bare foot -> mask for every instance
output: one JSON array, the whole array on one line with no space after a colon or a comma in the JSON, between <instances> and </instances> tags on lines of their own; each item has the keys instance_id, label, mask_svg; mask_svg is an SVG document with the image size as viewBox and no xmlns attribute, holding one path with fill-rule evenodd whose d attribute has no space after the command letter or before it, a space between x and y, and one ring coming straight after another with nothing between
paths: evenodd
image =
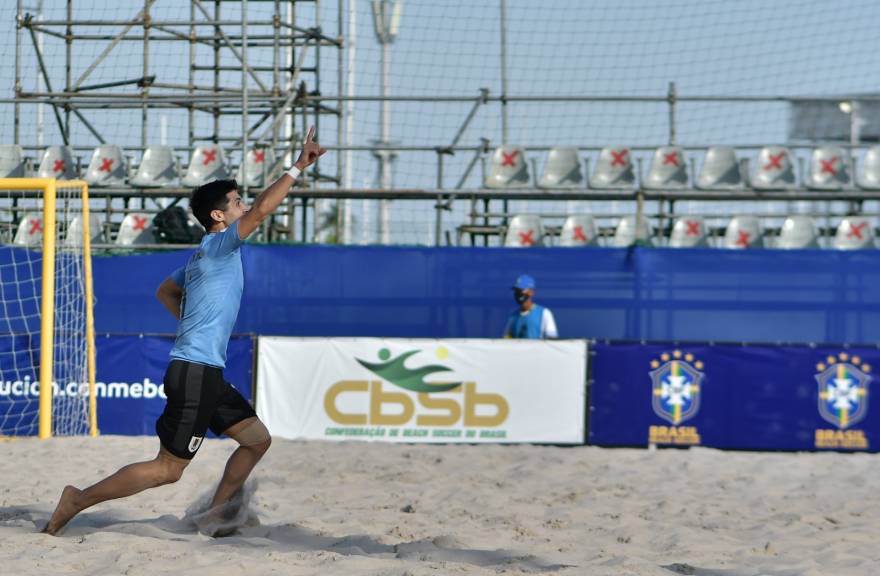
<instances>
[{"instance_id":1,"label":"bare foot","mask_svg":"<svg viewBox=\"0 0 880 576\"><path fill-rule=\"evenodd\" d=\"M63 490L58 503L50 519L42 531L44 533L55 535L81 510L75 504L83 492L72 485L67 485Z\"/></svg>"}]
</instances>

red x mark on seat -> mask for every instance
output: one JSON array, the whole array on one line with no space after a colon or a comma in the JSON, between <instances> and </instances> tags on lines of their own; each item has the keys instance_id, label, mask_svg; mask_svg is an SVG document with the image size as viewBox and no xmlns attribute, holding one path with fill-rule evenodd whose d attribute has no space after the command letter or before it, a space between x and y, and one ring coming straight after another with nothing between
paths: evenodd
<instances>
[{"instance_id":1,"label":"red x mark on seat","mask_svg":"<svg viewBox=\"0 0 880 576\"><path fill-rule=\"evenodd\" d=\"M263 163L264 161L265 155L265 151L261 150L255 150L254 153L254 162L257 163Z\"/></svg>"},{"instance_id":2,"label":"red x mark on seat","mask_svg":"<svg viewBox=\"0 0 880 576\"><path fill-rule=\"evenodd\" d=\"M509 154L502 151L502 166L515 166L515 162L518 155L519 151L515 150Z\"/></svg>"},{"instance_id":3,"label":"red x mark on seat","mask_svg":"<svg viewBox=\"0 0 880 576\"><path fill-rule=\"evenodd\" d=\"M863 222L859 224L852 224L846 238L856 238L860 240L864 238L862 234L865 229L867 225L867 222Z\"/></svg>"},{"instance_id":4,"label":"red x mark on seat","mask_svg":"<svg viewBox=\"0 0 880 576\"><path fill-rule=\"evenodd\" d=\"M627 148L619 151L611 150L612 159L611 166L618 166L616 165L625 166L626 164L626 159L628 152Z\"/></svg>"},{"instance_id":5,"label":"red x mark on seat","mask_svg":"<svg viewBox=\"0 0 880 576\"><path fill-rule=\"evenodd\" d=\"M133 229L136 231L141 231L145 229L148 218L135 215L133 217L134 224L133 222Z\"/></svg>"},{"instance_id":6,"label":"red x mark on seat","mask_svg":"<svg viewBox=\"0 0 880 576\"><path fill-rule=\"evenodd\" d=\"M769 171L775 169L782 170L781 160L785 157L785 152L781 152L777 155L769 154L769 162L763 166L763 171Z\"/></svg>"},{"instance_id":7,"label":"red x mark on seat","mask_svg":"<svg viewBox=\"0 0 880 576\"><path fill-rule=\"evenodd\" d=\"M735 243L738 246L744 247L748 247L750 239L750 235L747 231L739 230L738 233L738 237Z\"/></svg>"},{"instance_id":8,"label":"red x mark on seat","mask_svg":"<svg viewBox=\"0 0 880 576\"><path fill-rule=\"evenodd\" d=\"M675 166L679 166L679 160L677 152L672 152L670 153L664 154L663 166L670 164Z\"/></svg>"},{"instance_id":9,"label":"red x mark on seat","mask_svg":"<svg viewBox=\"0 0 880 576\"><path fill-rule=\"evenodd\" d=\"M529 230L525 232L519 232L520 241L520 245L531 246L535 244L535 240L533 236L535 231Z\"/></svg>"},{"instance_id":10,"label":"red x mark on seat","mask_svg":"<svg viewBox=\"0 0 880 576\"><path fill-rule=\"evenodd\" d=\"M202 151L203 155L203 165L207 166L208 165L216 160L217 149L212 148L208 149Z\"/></svg>"},{"instance_id":11,"label":"red x mark on seat","mask_svg":"<svg viewBox=\"0 0 880 576\"><path fill-rule=\"evenodd\" d=\"M60 159L56 159L54 162L53 167L53 172L59 173L64 171L65 169L65 164L64 160Z\"/></svg>"},{"instance_id":12,"label":"red x mark on seat","mask_svg":"<svg viewBox=\"0 0 880 576\"><path fill-rule=\"evenodd\" d=\"M585 242L589 241L583 230L583 226L576 226L573 233L574 239L580 241Z\"/></svg>"},{"instance_id":13,"label":"red x mark on seat","mask_svg":"<svg viewBox=\"0 0 880 576\"><path fill-rule=\"evenodd\" d=\"M42 221L38 219L34 219L30 221L30 226L28 234L33 235L39 232L42 232Z\"/></svg>"},{"instance_id":14,"label":"red x mark on seat","mask_svg":"<svg viewBox=\"0 0 880 576\"><path fill-rule=\"evenodd\" d=\"M685 222L687 227L686 234L688 236L698 236L700 233L700 223L697 221L692 221L688 220Z\"/></svg>"},{"instance_id":15,"label":"red x mark on seat","mask_svg":"<svg viewBox=\"0 0 880 576\"><path fill-rule=\"evenodd\" d=\"M114 160L111 158L101 158L101 165L98 171L111 173Z\"/></svg>"},{"instance_id":16,"label":"red x mark on seat","mask_svg":"<svg viewBox=\"0 0 880 576\"><path fill-rule=\"evenodd\" d=\"M821 169L821 174L830 173L833 177L838 173L834 167L835 163L838 161L838 157L834 156L829 160L820 159Z\"/></svg>"}]
</instances>

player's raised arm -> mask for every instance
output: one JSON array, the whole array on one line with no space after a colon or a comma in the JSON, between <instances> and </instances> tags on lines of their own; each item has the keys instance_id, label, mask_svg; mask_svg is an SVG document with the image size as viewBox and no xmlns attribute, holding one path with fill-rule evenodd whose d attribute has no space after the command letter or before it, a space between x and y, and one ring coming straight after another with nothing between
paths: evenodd
<instances>
[{"instance_id":1,"label":"player's raised arm","mask_svg":"<svg viewBox=\"0 0 880 576\"><path fill-rule=\"evenodd\" d=\"M314 133L314 125L309 130L301 150L300 154L293 167L262 192L255 200L250 210L239 220L238 229L239 238L246 239L281 203L289 191L291 186L300 174L327 151L317 143L313 141Z\"/></svg>"}]
</instances>

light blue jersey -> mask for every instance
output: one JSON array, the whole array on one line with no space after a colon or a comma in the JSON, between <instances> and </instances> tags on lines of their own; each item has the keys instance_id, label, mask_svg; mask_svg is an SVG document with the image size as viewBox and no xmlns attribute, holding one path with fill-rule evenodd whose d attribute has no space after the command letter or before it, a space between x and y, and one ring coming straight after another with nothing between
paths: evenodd
<instances>
[{"instance_id":1,"label":"light blue jersey","mask_svg":"<svg viewBox=\"0 0 880 576\"><path fill-rule=\"evenodd\" d=\"M535 303L525 314L519 310L515 310L508 319L504 333L504 338L527 339L536 339L557 338L558 336L555 320L550 310Z\"/></svg>"},{"instance_id":2,"label":"light blue jersey","mask_svg":"<svg viewBox=\"0 0 880 576\"><path fill-rule=\"evenodd\" d=\"M175 271L170 278L182 288L184 293L175 344L170 354L172 358L225 369L227 345L238 314L243 288L243 276L240 247L243 243L238 234L238 221L223 231L205 234L198 249L185 266Z\"/></svg>"}]
</instances>

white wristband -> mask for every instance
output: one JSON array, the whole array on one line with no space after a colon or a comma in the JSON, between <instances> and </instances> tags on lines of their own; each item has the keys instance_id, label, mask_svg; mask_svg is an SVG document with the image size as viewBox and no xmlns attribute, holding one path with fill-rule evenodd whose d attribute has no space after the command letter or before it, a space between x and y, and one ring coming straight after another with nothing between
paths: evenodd
<instances>
[{"instance_id":1,"label":"white wristband","mask_svg":"<svg viewBox=\"0 0 880 576\"><path fill-rule=\"evenodd\" d=\"M293 166L293 167L286 171L286 174L290 175L294 181L300 176L301 172L296 166Z\"/></svg>"}]
</instances>

